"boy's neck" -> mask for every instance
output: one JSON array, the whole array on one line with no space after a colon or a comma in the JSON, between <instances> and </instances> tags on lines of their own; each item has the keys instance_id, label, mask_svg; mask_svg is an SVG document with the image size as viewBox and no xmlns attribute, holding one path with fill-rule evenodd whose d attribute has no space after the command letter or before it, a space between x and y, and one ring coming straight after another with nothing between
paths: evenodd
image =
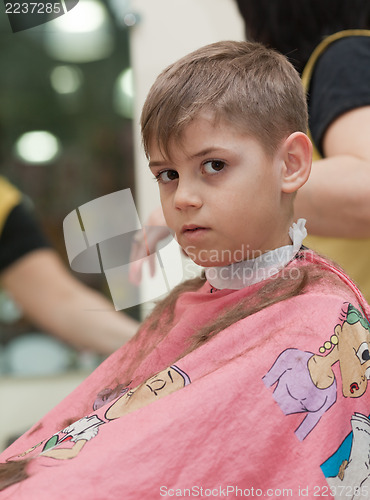
<instances>
[{"instance_id":1,"label":"boy's neck","mask_svg":"<svg viewBox=\"0 0 370 500\"><path fill-rule=\"evenodd\" d=\"M299 219L297 223L293 223L288 233L289 244L280 247L264 253L256 258L234 263L228 266L208 267L205 271L206 277L211 286L217 289L232 289L237 290L262 281L276 274L284 268L296 255L301 248L303 239L307 236L304 219Z\"/></svg>"}]
</instances>

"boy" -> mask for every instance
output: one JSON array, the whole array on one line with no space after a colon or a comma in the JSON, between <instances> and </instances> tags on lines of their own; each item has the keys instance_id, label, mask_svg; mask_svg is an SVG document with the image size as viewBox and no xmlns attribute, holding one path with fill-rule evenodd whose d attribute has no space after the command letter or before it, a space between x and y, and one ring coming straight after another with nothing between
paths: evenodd
<instances>
[{"instance_id":1,"label":"boy","mask_svg":"<svg viewBox=\"0 0 370 500\"><path fill-rule=\"evenodd\" d=\"M160 187L164 212L182 247L199 264L206 268L206 276L178 286L153 312L134 339L105 361L84 383L0 457L7 462L0 469L4 487L16 482L0 498L15 494L18 500L61 498L105 498L116 495L129 499L158 498L165 496L327 496L330 492L326 476L357 492L367 475L354 475L348 444L353 412L366 430L368 406L367 381L370 369L368 307L359 291L341 271L300 246L305 235L303 220L290 228L294 193L306 181L310 169L311 147L305 132L308 113L299 77L284 57L257 44L242 42L222 42L202 48L163 71L151 90L143 110L142 124L144 145ZM29 478L17 485L24 472ZM360 451L360 457L366 462L367 454Z\"/></svg>"}]
</instances>

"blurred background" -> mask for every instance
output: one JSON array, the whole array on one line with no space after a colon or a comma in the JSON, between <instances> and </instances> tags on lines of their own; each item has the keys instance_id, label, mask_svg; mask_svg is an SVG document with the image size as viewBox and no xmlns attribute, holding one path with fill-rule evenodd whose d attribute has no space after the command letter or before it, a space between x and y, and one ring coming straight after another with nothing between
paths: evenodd
<instances>
[{"instance_id":1,"label":"blurred background","mask_svg":"<svg viewBox=\"0 0 370 500\"><path fill-rule=\"evenodd\" d=\"M78 206L96 198L124 188L131 188L142 224L160 201L141 149L139 129L139 115L145 96L158 73L169 63L201 45L222 39L243 39L243 27L233 0L84 0L80 0L76 6L63 16L36 27L13 32L3 2L0 6L0 174L5 176L26 195L51 243L68 266L62 228L63 218ZM102 360L97 355L79 352L36 330L22 315L15 305L0 289L0 450L16 436L24 431L75 387ZM75 274L83 282L109 296L104 274ZM137 307L124 311L139 319L140 313Z\"/></svg>"},{"instance_id":2,"label":"blurred background","mask_svg":"<svg viewBox=\"0 0 370 500\"><path fill-rule=\"evenodd\" d=\"M0 155L0 173L12 181L35 205L35 210L49 239L61 254L65 255L62 225L63 218L81 203L120 189L129 188L134 192L133 143L132 139L133 85L129 53L129 26L115 16L114 1L83 0L66 15L35 28L12 34L6 14L0 15ZM98 275L80 276L94 286L101 287ZM118 0L122 7L128 2Z\"/></svg>"}]
</instances>

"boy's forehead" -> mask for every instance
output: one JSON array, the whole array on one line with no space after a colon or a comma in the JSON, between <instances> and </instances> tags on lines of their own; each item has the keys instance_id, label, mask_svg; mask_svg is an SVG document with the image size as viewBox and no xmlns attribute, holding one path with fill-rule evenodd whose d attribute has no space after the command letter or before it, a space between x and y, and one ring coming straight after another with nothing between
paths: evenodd
<instances>
[{"instance_id":1,"label":"boy's forehead","mask_svg":"<svg viewBox=\"0 0 370 500\"><path fill-rule=\"evenodd\" d=\"M214 112L209 110L202 110L187 121L175 131L171 131L165 138L164 144L155 132L152 135L148 148L149 156L160 156L164 159L171 159L178 153L187 153L189 146L191 150L190 156L193 152L193 146L199 149L203 144L205 148L212 146L214 134L232 133L239 136L242 135L251 137L251 134L246 130L232 122L224 116L218 115Z\"/></svg>"},{"instance_id":2,"label":"boy's forehead","mask_svg":"<svg viewBox=\"0 0 370 500\"><path fill-rule=\"evenodd\" d=\"M169 136L166 136L166 141L163 145L156 136L152 136L148 149L149 167L156 167L170 164L175 165L181 163L185 160L191 160L209 155L219 156L233 154L239 154L253 143L258 143L258 146L267 154L265 146L261 140L254 134L245 128L237 125L226 119L218 118L213 114L200 114L195 117L184 126L180 133L173 133Z\"/></svg>"}]
</instances>

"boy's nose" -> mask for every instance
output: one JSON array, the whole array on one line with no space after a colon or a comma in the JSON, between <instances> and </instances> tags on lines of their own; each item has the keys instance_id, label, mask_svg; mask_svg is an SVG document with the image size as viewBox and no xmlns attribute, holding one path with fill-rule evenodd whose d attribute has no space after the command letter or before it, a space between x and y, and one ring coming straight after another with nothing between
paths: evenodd
<instances>
[{"instance_id":1,"label":"boy's nose","mask_svg":"<svg viewBox=\"0 0 370 500\"><path fill-rule=\"evenodd\" d=\"M176 208L180 210L184 210L190 208L200 208L203 203L202 198L200 192L196 188L195 182L181 182L181 180L178 184L175 195L174 203Z\"/></svg>"}]
</instances>

